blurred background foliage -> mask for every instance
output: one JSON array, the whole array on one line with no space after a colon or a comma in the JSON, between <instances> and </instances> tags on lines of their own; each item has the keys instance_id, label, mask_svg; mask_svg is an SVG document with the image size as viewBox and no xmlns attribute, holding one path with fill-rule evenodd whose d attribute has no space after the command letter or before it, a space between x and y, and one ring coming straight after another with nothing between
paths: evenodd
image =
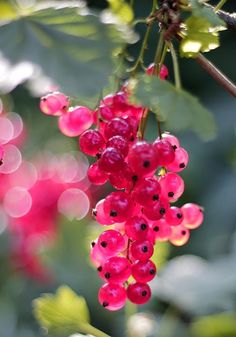
<instances>
[{"instance_id":1,"label":"blurred background foliage","mask_svg":"<svg viewBox=\"0 0 236 337\"><path fill-rule=\"evenodd\" d=\"M190 241L186 246L178 248L163 246L157 247L155 259L161 262L157 278L153 283L153 298L149 305L139 308L139 312L132 316L126 321L127 314L123 311L116 313L107 312L98 304L97 295L100 282L89 262L89 244L96 236L100 229L89 216L81 221L71 221L61 217L58 226L58 236L53 245L42 251L41 258L54 276L48 284L38 281L12 268L10 257L9 232L5 229L0 235L0 337L38 337L46 333L38 327L32 312L32 301L46 291L54 294L59 285L66 284L85 299L88 305L92 324L98 328L115 337L123 337L127 331L129 336L182 337L236 337L236 210L235 203L236 181L236 101L205 73L193 59L180 59L180 67L183 86L187 91L199 97L202 103L213 112L218 129L217 136L209 142L204 142L188 130L178 134L184 147L190 152L190 163L183 175L186 185L186 189L182 202L192 201L202 205L205 209L205 218L204 225L192 233ZM105 25L95 16L87 16L81 2L81 16L75 15L74 9L66 10L66 15L56 15L52 10L46 16L34 15L14 20L9 31L5 26L0 26L0 87L4 104L7 110L16 112L22 116L27 132L27 139L22 149L24 157L30 160L46 149L58 154L77 150L76 140L67 138L60 134L55 121L42 115L38 109L39 97L53 83L50 77L77 102L93 107L101 94L101 88L106 87L105 91L114 90L114 86L108 78L114 71L111 56L113 48L121 47L128 41L132 42L128 49L131 58L137 57L140 47L137 36L123 27L118 31L112 26ZM236 53L235 32L227 30L221 33L221 46L207 54L207 57L234 80L236 80L236 69L235 65ZM150 12L151 0L143 1L135 0L135 17L144 17ZM157 33L154 29L145 59L147 65L152 61L155 50ZM152 139L157 136L157 128L154 116L148 121L147 138ZM87 5L97 12L108 7L106 1L88 0ZM14 12L2 10L11 5L11 1L0 1L0 16L14 17ZM231 12L236 11L235 1L229 0L223 8ZM143 36L145 27L139 24L136 28L136 34ZM170 70L170 81L174 79L169 55L166 62ZM94 199L91 206L96 202L96 197L106 192L96 190ZM45 3L38 0L36 5L40 6ZM72 330L63 336L70 336ZM21 1L26 5L31 1ZM56 24L56 29L50 29Z\"/></svg>"}]
</instances>

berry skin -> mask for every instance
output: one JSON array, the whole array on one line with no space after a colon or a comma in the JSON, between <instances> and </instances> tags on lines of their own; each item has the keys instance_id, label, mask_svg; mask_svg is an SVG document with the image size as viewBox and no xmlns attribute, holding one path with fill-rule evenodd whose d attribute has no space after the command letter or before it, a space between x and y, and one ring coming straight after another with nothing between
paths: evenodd
<instances>
[{"instance_id":1,"label":"berry skin","mask_svg":"<svg viewBox=\"0 0 236 337\"><path fill-rule=\"evenodd\" d=\"M60 116L58 120L58 125L61 132L66 136L70 137L74 137L78 136L84 132L86 130L90 128L90 127L93 123L93 116L92 111L87 108L87 107L82 106L78 106L69 109L68 112Z\"/></svg>"},{"instance_id":2,"label":"berry skin","mask_svg":"<svg viewBox=\"0 0 236 337\"><path fill-rule=\"evenodd\" d=\"M133 187L136 182L138 178L135 174L129 167L126 162L125 164L124 162L124 168L120 171L110 174L109 179L110 182L112 186L119 190L120 189L124 189L124 188L128 190Z\"/></svg>"},{"instance_id":3,"label":"berry skin","mask_svg":"<svg viewBox=\"0 0 236 337\"><path fill-rule=\"evenodd\" d=\"M102 103L99 107L98 111L102 119L109 121L110 120L114 118L115 117L114 110L110 108L110 107L103 104Z\"/></svg>"},{"instance_id":4,"label":"berry skin","mask_svg":"<svg viewBox=\"0 0 236 337\"><path fill-rule=\"evenodd\" d=\"M156 267L154 263L150 260L146 261L136 261L132 266L132 275L137 282L145 283L149 282L155 277L156 273Z\"/></svg>"},{"instance_id":5,"label":"berry skin","mask_svg":"<svg viewBox=\"0 0 236 337\"><path fill-rule=\"evenodd\" d=\"M162 133L162 139L168 141L172 146L174 150L178 148L179 146L180 148L180 144L178 139L176 139L178 138L174 136L167 132L163 132L165 133Z\"/></svg>"},{"instance_id":6,"label":"berry skin","mask_svg":"<svg viewBox=\"0 0 236 337\"><path fill-rule=\"evenodd\" d=\"M153 221L161 219L167 212L170 206L168 200L162 197L159 200L151 205L149 205L143 208L143 213L149 220L153 220Z\"/></svg>"},{"instance_id":7,"label":"berry skin","mask_svg":"<svg viewBox=\"0 0 236 337\"><path fill-rule=\"evenodd\" d=\"M157 179L153 178L144 178L136 185L132 194L132 195L136 202L137 202L141 205L145 206L146 205L152 204L158 200L160 195L161 191L160 185Z\"/></svg>"},{"instance_id":8,"label":"berry skin","mask_svg":"<svg viewBox=\"0 0 236 337\"><path fill-rule=\"evenodd\" d=\"M97 163L93 163L89 168L87 172L87 175L90 182L96 185L102 185L106 183L108 179L108 174L103 171L100 170Z\"/></svg>"},{"instance_id":9,"label":"berry skin","mask_svg":"<svg viewBox=\"0 0 236 337\"><path fill-rule=\"evenodd\" d=\"M180 147L175 150L175 158L173 162L167 165L166 166L167 170L174 172L179 172L185 169L188 164L189 158L187 151L184 148Z\"/></svg>"},{"instance_id":10,"label":"berry skin","mask_svg":"<svg viewBox=\"0 0 236 337\"><path fill-rule=\"evenodd\" d=\"M118 284L111 284L105 283L100 289L98 295L98 299L101 305L108 310L113 311L115 311L120 309L125 306L126 298L127 298L126 291L124 287Z\"/></svg>"},{"instance_id":11,"label":"berry skin","mask_svg":"<svg viewBox=\"0 0 236 337\"><path fill-rule=\"evenodd\" d=\"M114 220L109 216L105 213L104 208L104 203L105 199L101 199L96 205L92 212L93 216L95 217L96 221L102 225L110 225L114 223Z\"/></svg>"},{"instance_id":12,"label":"berry skin","mask_svg":"<svg viewBox=\"0 0 236 337\"><path fill-rule=\"evenodd\" d=\"M99 249L103 254L104 256L111 257L124 250L125 246L125 240L121 233L119 231L115 230L107 230L100 234L98 238L97 244L99 248Z\"/></svg>"},{"instance_id":13,"label":"berry skin","mask_svg":"<svg viewBox=\"0 0 236 337\"><path fill-rule=\"evenodd\" d=\"M121 136L125 139L129 140L132 134L132 130L130 125L127 120L126 120L122 118L115 118L106 124L104 133L107 140L108 140L114 136Z\"/></svg>"},{"instance_id":14,"label":"berry skin","mask_svg":"<svg viewBox=\"0 0 236 337\"><path fill-rule=\"evenodd\" d=\"M105 145L105 141L102 135L99 131L95 130L88 130L84 132L83 132L80 137L79 140L79 145L82 152L86 154L91 156L95 156L101 152L104 149Z\"/></svg>"},{"instance_id":15,"label":"berry skin","mask_svg":"<svg viewBox=\"0 0 236 337\"><path fill-rule=\"evenodd\" d=\"M163 80L167 78L169 73L168 70L168 68L163 64L161 67L160 71L158 76ZM153 63L151 63L146 70L147 75L154 75L156 70L156 65Z\"/></svg>"},{"instance_id":16,"label":"berry skin","mask_svg":"<svg viewBox=\"0 0 236 337\"><path fill-rule=\"evenodd\" d=\"M124 158L122 155L116 148L108 147L103 152L99 160L98 161L98 165L100 169L101 170L105 172L111 173L116 172L120 170L124 167Z\"/></svg>"},{"instance_id":17,"label":"berry skin","mask_svg":"<svg viewBox=\"0 0 236 337\"><path fill-rule=\"evenodd\" d=\"M169 172L159 178L159 183L161 187L161 191L163 196L169 200L169 202L173 202L177 201L179 197L183 194L185 185L183 180L177 173L171 172Z\"/></svg>"},{"instance_id":18,"label":"berry skin","mask_svg":"<svg viewBox=\"0 0 236 337\"><path fill-rule=\"evenodd\" d=\"M157 240L163 242L168 241L170 236L172 232L170 225L166 222L166 219L162 218L162 219L155 221L151 223L150 227L154 235L156 241Z\"/></svg>"},{"instance_id":19,"label":"berry skin","mask_svg":"<svg viewBox=\"0 0 236 337\"><path fill-rule=\"evenodd\" d=\"M129 261L124 257L116 256L110 258L102 265L101 270L101 272L99 269L99 274L101 278L103 278L106 282L110 283L114 283L121 284L127 281L131 274L131 265Z\"/></svg>"},{"instance_id":20,"label":"berry skin","mask_svg":"<svg viewBox=\"0 0 236 337\"><path fill-rule=\"evenodd\" d=\"M132 200L129 194L119 191L118 191L110 193L105 199L104 204L104 210L107 215L111 217L114 221L119 223L124 221L128 218L133 215L134 207L134 205Z\"/></svg>"},{"instance_id":21,"label":"berry skin","mask_svg":"<svg viewBox=\"0 0 236 337\"><path fill-rule=\"evenodd\" d=\"M173 245L178 246L182 246L188 242L190 236L190 232L189 229L186 228L182 225L178 225L180 226L171 227L172 232L170 236L169 240Z\"/></svg>"},{"instance_id":22,"label":"berry skin","mask_svg":"<svg viewBox=\"0 0 236 337\"><path fill-rule=\"evenodd\" d=\"M142 142L138 142L132 146L129 153L127 157L128 161L128 164L133 171L137 173L137 175L144 176L149 174L157 169L158 163L158 158L155 150L152 144L148 144L147 142L143 141Z\"/></svg>"},{"instance_id":23,"label":"berry skin","mask_svg":"<svg viewBox=\"0 0 236 337\"><path fill-rule=\"evenodd\" d=\"M0 145L0 166L3 164L4 150L3 146Z\"/></svg>"},{"instance_id":24,"label":"berry skin","mask_svg":"<svg viewBox=\"0 0 236 337\"><path fill-rule=\"evenodd\" d=\"M148 222L147 221L144 217L140 216L135 216L128 219L125 224L125 232L128 237L133 240L144 240L147 238L149 230Z\"/></svg>"},{"instance_id":25,"label":"berry skin","mask_svg":"<svg viewBox=\"0 0 236 337\"><path fill-rule=\"evenodd\" d=\"M92 247L90 253L90 259L93 264L95 267L99 267L102 264L107 260L107 257L103 255L103 254L100 250L96 242L92 242Z\"/></svg>"},{"instance_id":26,"label":"berry skin","mask_svg":"<svg viewBox=\"0 0 236 337\"><path fill-rule=\"evenodd\" d=\"M181 209L183 213L184 219L182 224L187 228L190 229L195 229L199 227L202 224L204 216L203 217L203 212L200 206L196 204L192 203L189 203L182 206Z\"/></svg>"},{"instance_id":27,"label":"berry skin","mask_svg":"<svg viewBox=\"0 0 236 337\"><path fill-rule=\"evenodd\" d=\"M146 261L150 259L153 254L154 250L153 245L149 240L144 240L146 241L135 241L131 244L130 249L131 254L133 259L135 260Z\"/></svg>"},{"instance_id":28,"label":"berry skin","mask_svg":"<svg viewBox=\"0 0 236 337\"><path fill-rule=\"evenodd\" d=\"M177 226L181 224L183 220L183 213L181 209L177 207L173 206L169 208L165 216L166 222L171 226Z\"/></svg>"},{"instance_id":29,"label":"berry skin","mask_svg":"<svg viewBox=\"0 0 236 337\"><path fill-rule=\"evenodd\" d=\"M121 136L113 136L113 137L109 139L107 143L107 147L111 147L116 149L125 157L127 156L129 149L129 145L127 140Z\"/></svg>"},{"instance_id":30,"label":"berry skin","mask_svg":"<svg viewBox=\"0 0 236 337\"><path fill-rule=\"evenodd\" d=\"M157 139L153 144L155 150L156 150L158 157L159 164L160 166L164 166L168 164L172 163L175 157L175 151L171 145L167 140L163 139Z\"/></svg>"},{"instance_id":31,"label":"berry skin","mask_svg":"<svg viewBox=\"0 0 236 337\"><path fill-rule=\"evenodd\" d=\"M57 116L59 116L66 112L67 109L69 105L69 101L67 95L66 97L63 93L57 92L53 92L41 98L40 103L40 110L44 113L48 115Z\"/></svg>"},{"instance_id":32,"label":"berry skin","mask_svg":"<svg viewBox=\"0 0 236 337\"><path fill-rule=\"evenodd\" d=\"M138 282L136 283L130 284L127 289L127 296L130 301L135 304L144 304L148 302L151 296L151 290L147 283L143 283Z\"/></svg>"}]
</instances>

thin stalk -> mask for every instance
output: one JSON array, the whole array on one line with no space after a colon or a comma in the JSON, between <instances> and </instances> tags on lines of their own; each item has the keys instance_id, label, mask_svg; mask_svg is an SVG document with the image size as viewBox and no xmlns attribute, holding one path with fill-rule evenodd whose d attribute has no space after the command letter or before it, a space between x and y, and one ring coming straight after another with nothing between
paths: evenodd
<instances>
[{"instance_id":1,"label":"thin stalk","mask_svg":"<svg viewBox=\"0 0 236 337\"><path fill-rule=\"evenodd\" d=\"M130 5L133 9L134 4L134 0L130 0Z\"/></svg>"},{"instance_id":2,"label":"thin stalk","mask_svg":"<svg viewBox=\"0 0 236 337\"><path fill-rule=\"evenodd\" d=\"M227 1L228 0L222 0L215 6L214 11L215 12L219 11Z\"/></svg>"},{"instance_id":3,"label":"thin stalk","mask_svg":"<svg viewBox=\"0 0 236 337\"><path fill-rule=\"evenodd\" d=\"M167 43L165 41L165 43L162 54L161 59L159 63L160 67L160 69L163 64L167 53L168 47Z\"/></svg>"},{"instance_id":4,"label":"thin stalk","mask_svg":"<svg viewBox=\"0 0 236 337\"><path fill-rule=\"evenodd\" d=\"M79 328L80 332L91 335L97 337L110 337L110 336L98 329L88 323L86 323L79 326Z\"/></svg>"},{"instance_id":5,"label":"thin stalk","mask_svg":"<svg viewBox=\"0 0 236 337\"><path fill-rule=\"evenodd\" d=\"M176 87L178 90L181 89L181 84L179 68L177 56L174 48L172 44L173 43L169 43L169 47L171 54L173 63L174 73L175 83Z\"/></svg>"},{"instance_id":6,"label":"thin stalk","mask_svg":"<svg viewBox=\"0 0 236 337\"><path fill-rule=\"evenodd\" d=\"M154 62L156 66L156 73L158 76L160 69L160 61L162 56L164 43L164 33L165 32L161 31L160 36L157 47L155 55Z\"/></svg>"},{"instance_id":7,"label":"thin stalk","mask_svg":"<svg viewBox=\"0 0 236 337\"><path fill-rule=\"evenodd\" d=\"M158 7L157 0L153 0L152 11L152 15Z\"/></svg>"}]
</instances>

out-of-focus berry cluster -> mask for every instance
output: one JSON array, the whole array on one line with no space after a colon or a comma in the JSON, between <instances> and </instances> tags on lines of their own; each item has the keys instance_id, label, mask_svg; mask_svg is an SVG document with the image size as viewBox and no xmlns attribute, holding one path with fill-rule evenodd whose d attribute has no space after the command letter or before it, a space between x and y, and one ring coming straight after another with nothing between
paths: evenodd
<instances>
[{"instance_id":1,"label":"out-of-focus berry cluster","mask_svg":"<svg viewBox=\"0 0 236 337\"><path fill-rule=\"evenodd\" d=\"M109 227L92 243L91 260L97 268L99 276L106 282L99 290L98 298L100 303L108 310L117 310L123 307L127 299L136 304L144 304L151 298L151 291L148 283L156 276L156 268L154 263L151 259L157 241L168 241L177 246L183 245L189 240L190 230L199 227L204 219L201 207L191 203L178 207L172 205L184 193L184 182L179 174L187 165L189 160L187 151L182 147L176 137L168 133L162 133L152 144L143 139L143 127L148 109L130 103L128 90L125 86L121 91L104 97L96 110L92 111L85 107L67 108L61 105L60 112L52 110L51 115L59 115L59 129L68 136L80 136L79 143L81 151L85 154L97 159L88 169L88 178L93 184L102 185L109 181L115 190L98 202L93 211L93 215L98 223ZM62 97L62 93L53 93L42 99L43 105L42 111L48 113L51 99L57 97ZM64 95L63 104L68 101ZM156 70L151 69L150 75ZM93 124L94 128L90 129Z\"/></svg>"}]
</instances>

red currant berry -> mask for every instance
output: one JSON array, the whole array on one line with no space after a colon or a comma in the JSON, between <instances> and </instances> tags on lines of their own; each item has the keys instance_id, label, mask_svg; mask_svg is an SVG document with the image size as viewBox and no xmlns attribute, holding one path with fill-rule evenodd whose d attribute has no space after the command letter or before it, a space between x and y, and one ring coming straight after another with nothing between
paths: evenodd
<instances>
[{"instance_id":1,"label":"red currant berry","mask_svg":"<svg viewBox=\"0 0 236 337\"><path fill-rule=\"evenodd\" d=\"M144 240L146 241L135 241L131 244L130 249L131 254L133 259L135 260L146 261L150 259L153 254L154 250L153 245L149 240Z\"/></svg>"},{"instance_id":2,"label":"red currant berry","mask_svg":"<svg viewBox=\"0 0 236 337\"><path fill-rule=\"evenodd\" d=\"M89 168L87 172L87 175L90 182L96 185L102 185L106 183L108 179L108 174L103 171L100 170L97 163L93 163Z\"/></svg>"},{"instance_id":3,"label":"red currant berry","mask_svg":"<svg viewBox=\"0 0 236 337\"><path fill-rule=\"evenodd\" d=\"M83 132L80 137L79 140L79 145L82 152L86 154L91 156L95 156L101 152L104 149L105 145L105 141L102 135L99 131L95 130L88 130L84 132Z\"/></svg>"},{"instance_id":4,"label":"red currant berry","mask_svg":"<svg viewBox=\"0 0 236 337\"><path fill-rule=\"evenodd\" d=\"M183 214L181 209L177 207L173 206L169 208L165 216L166 222L171 226L176 226L180 225L183 220Z\"/></svg>"},{"instance_id":5,"label":"red currant berry","mask_svg":"<svg viewBox=\"0 0 236 337\"><path fill-rule=\"evenodd\" d=\"M155 277L156 273L156 267L154 263L150 260L146 261L136 261L132 266L132 275L137 282L145 283L149 282Z\"/></svg>"},{"instance_id":6,"label":"red currant berry","mask_svg":"<svg viewBox=\"0 0 236 337\"><path fill-rule=\"evenodd\" d=\"M171 145L167 140L161 139L162 140L157 139L153 144L154 148L156 151L158 156L159 164L160 166L164 166L168 164L172 163L175 157L175 151Z\"/></svg>"},{"instance_id":7,"label":"red currant berry","mask_svg":"<svg viewBox=\"0 0 236 337\"><path fill-rule=\"evenodd\" d=\"M183 214L183 218L184 218L182 223L185 227L189 229L193 229L197 228L202 224L203 220L203 213L202 208L198 205L193 203L190 203L183 205L181 208Z\"/></svg>"},{"instance_id":8,"label":"red currant berry","mask_svg":"<svg viewBox=\"0 0 236 337\"><path fill-rule=\"evenodd\" d=\"M104 284L100 289L98 294L98 298L101 305L108 310L113 311L115 311L120 309L125 306L126 298L127 298L126 291L124 287L118 284Z\"/></svg>"},{"instance_id":9,"label":"red currant berry","mask_svg":"<svg viewBox=\"0 0 236 337\"><path fill-rule=\"evenodd\" d=\"M133 303L138 304L144 304L148 302L151 296L151 290L147 283L142 283L138 282L136 283L130 284L127 289L127 296L129 300Z\"/></svg>"},{"instance_id":10,"label":"red currant berry","mask_svg":"<svg viewBox=\"0 0 236 337\"><path fill-rule=\"evenodd\" d=\"M160 177L159 182L159 183L161 187L162 195L166 198L171 202L174 202L183 194L185 185L183 180L178 174L170 172L168 172L168 173Z\"/></svg>"},{"instance_id":11,"label":"red currant berry","mask_svg":"<svg viewBox=\"0 0 236 337\"><path fill-rule=\"evenodd\" d=\"M109 147L115 148L125 157L127 156L129 149L129 144L127 140L120 136L113 136L113 137L109 139L106 145Z\"/></svg>"},{"instance_id":12,"label":"red currant berry","mask_svg":"<svg viewBox=\"0 0 236 337\"><path fill-rule=\"evenodd\" d=\"M166 166L167 170L174 172L179 172L185 169L188 164L189 158L187 151L184 148L180 147L175 150L175 157L173 162L167 165Z\"/></svg>"},{"instance_id":13,"label":"red currant berry","mask_svg":"<svg viewBox=\"0 0 236 337\"><path fill-rule=\"evenodd\" d=\"M136 185L132 194L132 195L136 202L137 202L141 205L145 206L146 205L151 204L159 200L160 195L161 191L160 185L157 179L155 178L144 178Z\"/></svg>"},{"instance_id":14,"label":"red currant berry","mask_svg":"<svg viewBox=\"0 0 236 337\"><path fill-rule=\"evenodd\" d=\"M111 217L116 222L123 222L128 218L133 215L134 208L134 204L129 194L119 191L118 191L110 193L105 199L104 204L104 209L105 213Z\"/></svg>"},{"instance_id":15,"label":"red currant berry","mask_svg":"<svg viewBox=\"0 0 236 337\"><path fill-rule=\"evenodd\" d=\"M99 165L100 170L110 173L116 172L120 170L124 167L124 158L122 155L116 148L108 147L103 152L98 162L98 167Z\"/></svg>"},{"instance_id":16,"label":"red currant berry","mask_svg":"<svg viewBox=\"0 0 236 337\"><path fill-rule=\"evenodd\" d=\"M187 243L190 237L190 233L189 229L185 228L181 223L181 225L173 227L171 227L171 230L172 232L170 236L169 240L173 245L178 246L182 246Z\"/></svg>"},{"instance_id":17,"label":"red currant berry","mask_svg":"<svg viewBox=\"0 0 236 337\"><path fill-rule=\"evenodd\" d=\"M144 217L140 216L134 216L127 220L125 224L125 232L128 237L133 240L144 240L146 239L148 235L149 227L147 220Z\"/></svg>"},{"instance_id":18,"label":"red currant berry","mask_svg":"<svg viewBox=\"0 0 236 337\"><path fill-rule=\"evenodd\" d=\"M40 110L47 115L58 116L62 115L67 109L69 105L69 100L67 96L66 97L63 93L57 92L53 92L41 98L40 103Z\"/></svg>"},{"instance_id":19,"label":"red currant berry","mask_svg":"<svg viewBox=\"0 0 236 337\"><path fill-rule=\"evenodd\" d=\"M162 242L168 241L171 234L172 233L170 225L168 224L164 218L161 219L156 221L155 221L150 224L150 228L151 228L155 238L155 240Z\"/></svg>"},{"instance_id":20,"label":"red currant berry","mask_svg":"<svg viewBox=\"0 0 236 337\"><path fill-rule=\"evenodd\" d=\"M104 133L107 140L108 140L114 136L121 136L126 139L129 140L132 134L132 130L130 125L127 120L126 120L122 118L114 118L106 124Z\"/></svg>"},{"instance_id":21,"label":"red currant berry","mask_svg":"<svg viewBox=\"0 0 236 337\"><path fill-rule=\"evenodd\" d=\"M100 234L100 235L97 242L99 249L105 256L110 257L115 255L120 252L124 250L125 246L125 240L121 233L119 231L115 230L107 230Z\"/></svg>"},{"instance_id":22,"label":"red currant berry","mask_svg":"<svg viewBox=\"0 0 236 337\"><path fill-rule=\"evenodd\" d=\"M168 200L162 197L158 200L158 201L150 205L143 208L143 213L148 219L153 220L158 220L162 218L167 212L170 206Z\"/></svg>"},{"instance_id":23,"label":"red currant berry","mask_svg":"<svg viewBox=\"0 0 236 337\"><path fill-rule=\"evenodd\" d=\"M111 283L123 283L127 281L131 274L131 265L129 261L124 257L116 256L109 258L102 266L100 271L99 269L99 274L101 278L103 278L106 282Z\"/></svg>"}]
</instances>

